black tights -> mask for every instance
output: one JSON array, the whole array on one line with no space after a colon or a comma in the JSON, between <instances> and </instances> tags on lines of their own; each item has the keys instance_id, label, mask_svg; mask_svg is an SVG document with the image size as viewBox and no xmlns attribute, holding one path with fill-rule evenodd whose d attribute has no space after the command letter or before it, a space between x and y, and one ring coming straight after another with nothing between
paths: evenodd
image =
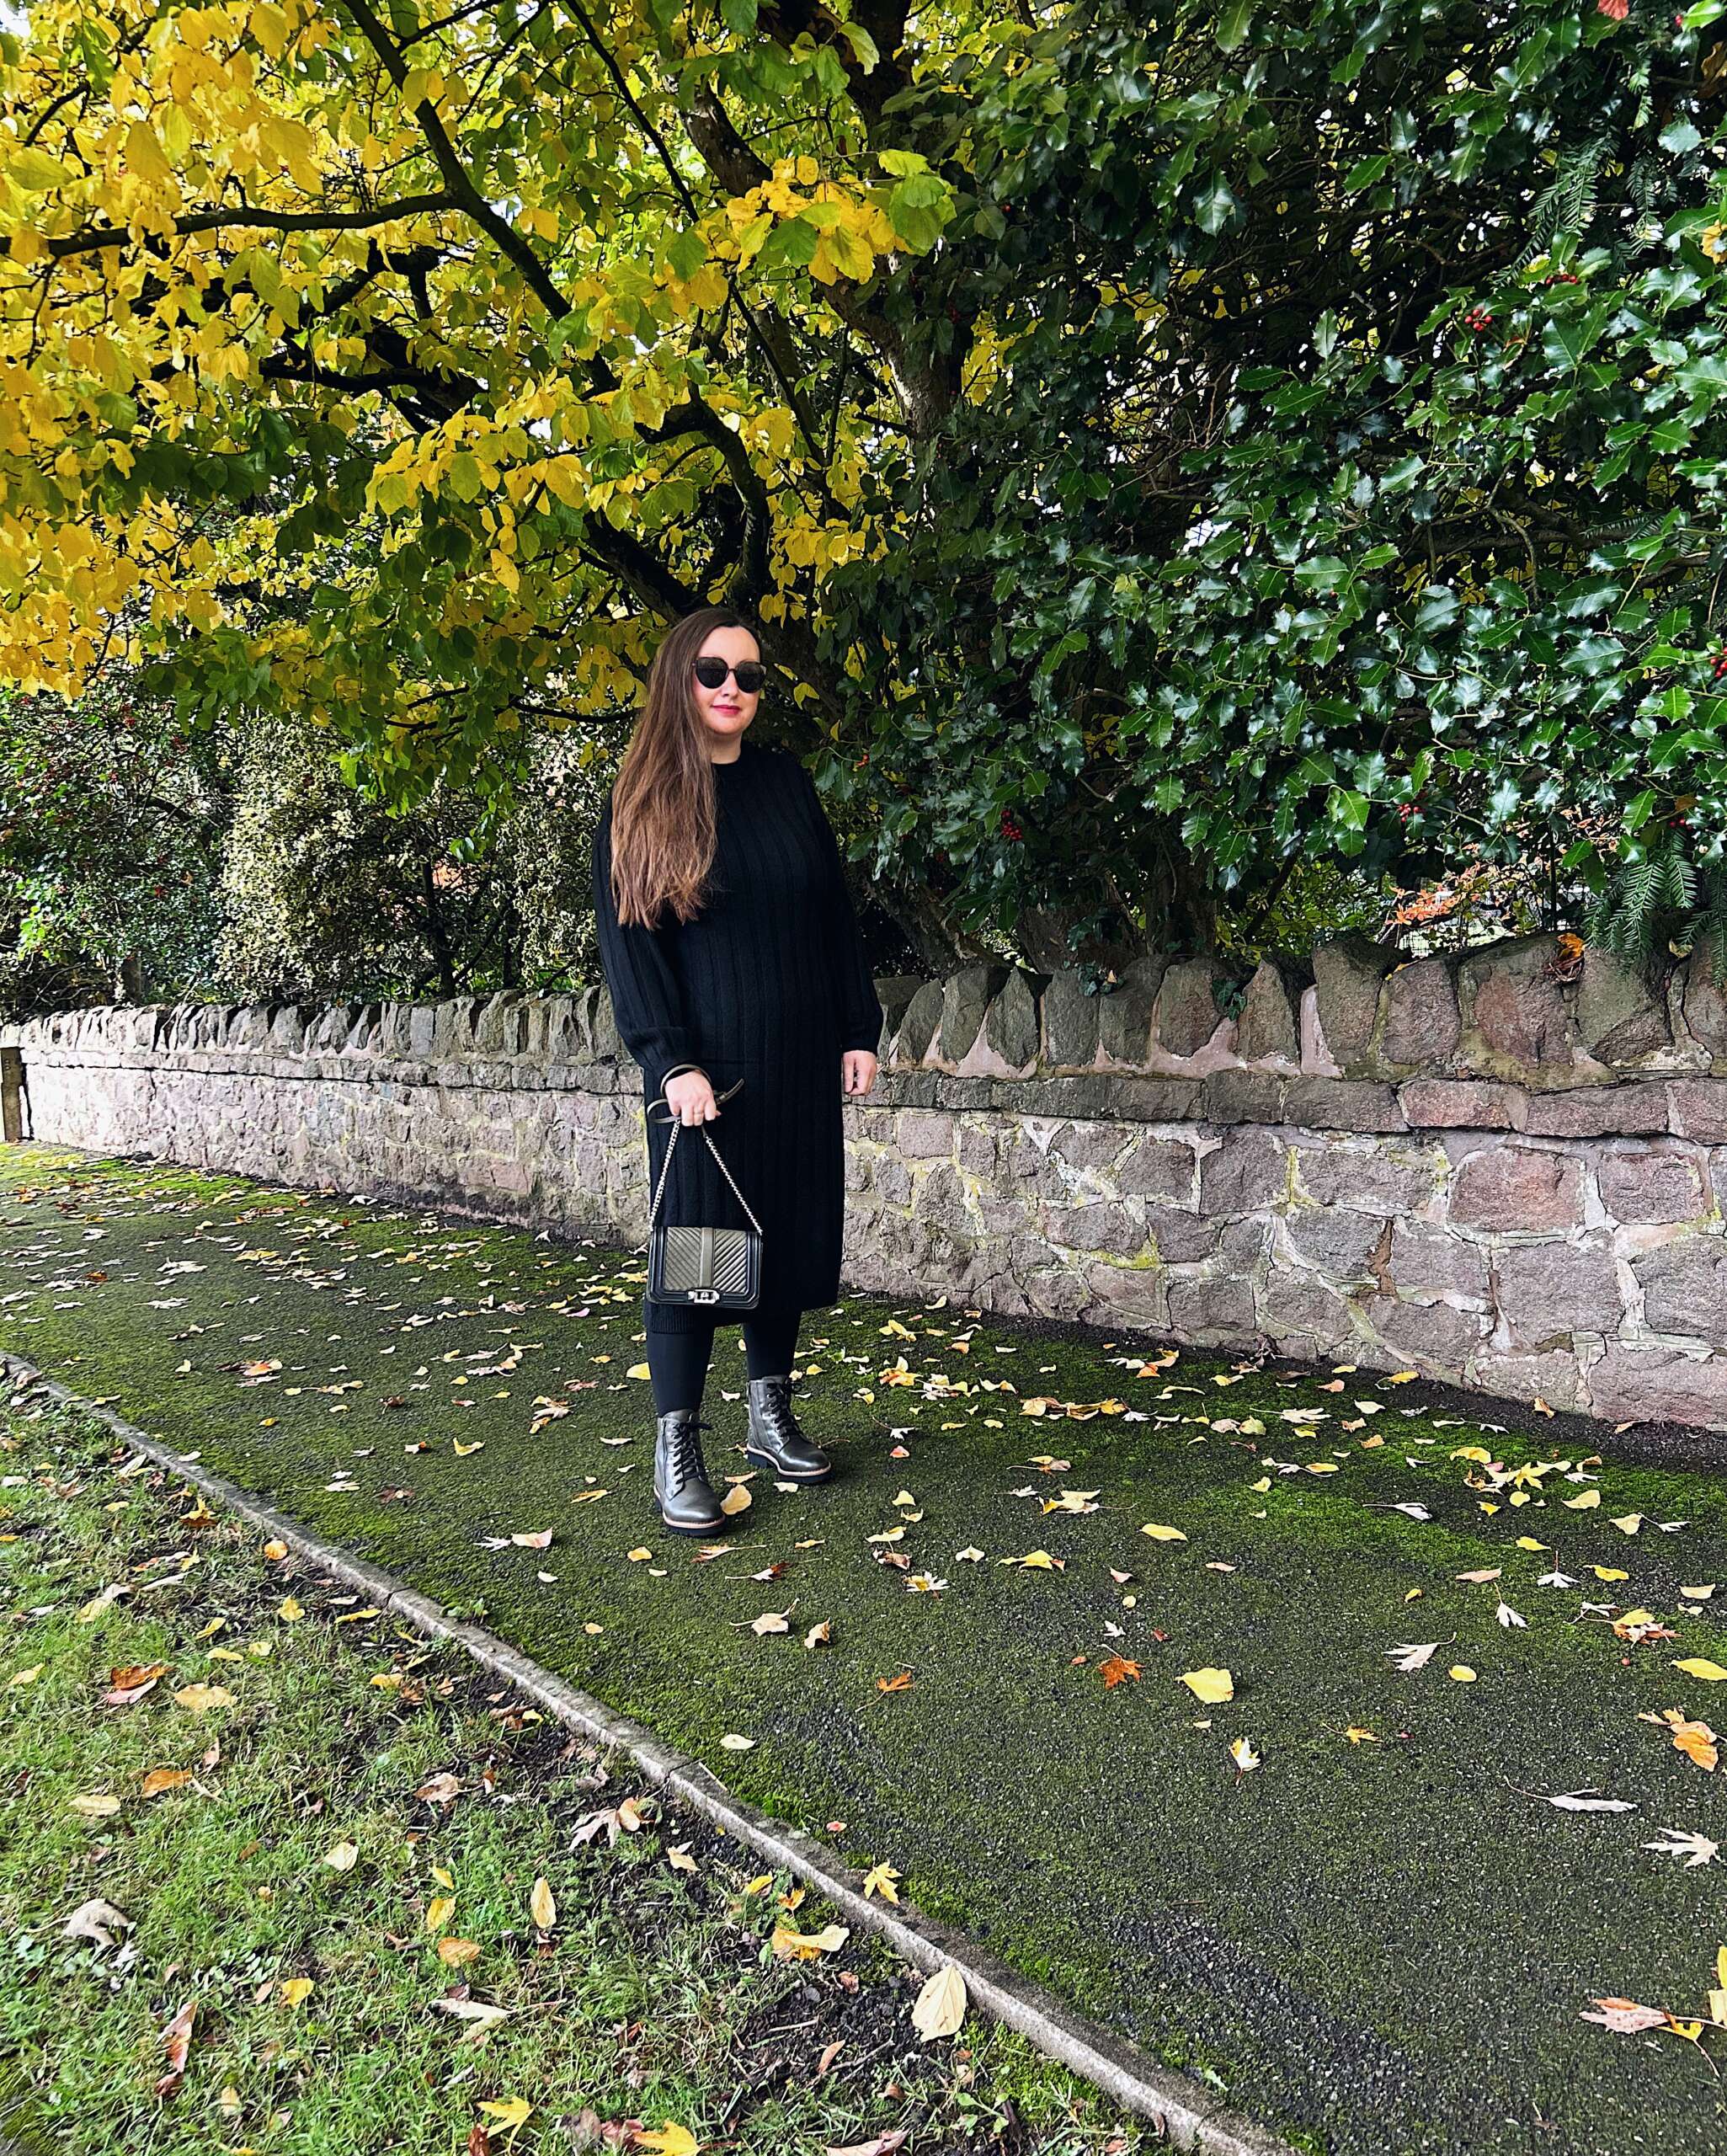
<instances>
[{"instance_id":1,"label":"black tights","mask_svg":"<svg viewBox=\"0 0 1727 2156\"><path fill-rule=\"evenodd\" d=\"M700 1409L719 1317L696 1329L681 1331L655 1331L649 1311L647 1322L647 1348L656 1414L664 1414L674 1408ZM759 1309L739 1320L750 1378L790 1373L802 1310L793 1309Z\"/></svg>"}]
</instances>

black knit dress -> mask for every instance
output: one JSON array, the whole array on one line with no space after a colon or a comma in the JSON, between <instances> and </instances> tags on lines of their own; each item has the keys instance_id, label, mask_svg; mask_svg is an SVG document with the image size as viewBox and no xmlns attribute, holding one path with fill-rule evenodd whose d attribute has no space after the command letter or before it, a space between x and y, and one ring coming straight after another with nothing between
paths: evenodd
<instances>
[{"instance_id":1,"label":"black knit dress","mask_svg":"<svg viewBox=\"0 0 1727 2156\"><path fill-rule=\"evenodd\" d=\"M811 777L791 752L743 739L736 762L715 762L717 849L707 901L687 924L664 911L658 928L619 923L610 890L611 798L606 799L592 851L600 953L620 1035L642 1070L644 1105L662 1093L668 1068L685 1060L700 1065L718 1093L741 1078L743 1084L709 1123L681 1129L658 1219L674 1225L749 1225L701 1134L707 1129L762 1227L761 1308L825 1307L838 1299L844 1210L841 1052L877 1049L883 1014L866 962L834 835ZM643 1299L648 1325L657 1331L706 1331L714 1314ZM648 1197L656 1188L671 1132L662 1106L648 1126Z\"/></svg>"}]
</instances>

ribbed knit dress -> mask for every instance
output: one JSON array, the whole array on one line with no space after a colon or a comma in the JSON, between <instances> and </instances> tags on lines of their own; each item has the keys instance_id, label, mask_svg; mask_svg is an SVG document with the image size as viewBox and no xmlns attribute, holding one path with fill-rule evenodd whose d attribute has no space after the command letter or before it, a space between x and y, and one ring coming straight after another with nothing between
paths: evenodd
<instances>
[{"instance_id":1,"label":"ribbed knit dress","mask_svg":"<svg viewBox=\"0 0 1727 2156\"><path fill-rule=\"evenodd\" d=\"M877 1050L884 1016L866 960L834 836L810 776L792 753L743 738L735 762L715 762L717 849L706 902L685 924L664 911L656 929L619 923L610 888L611 798L608 797L594 839L594 893L600 953L620 1036L642 1070L644 1106L662 1093L667 1069L684 1060L701 1065L717 1094L740 1078L743 1085L708 1124L681 1128L658 1219L677 1225L749 1225L701 1136L708 1131L762 1227L760 1308L812 1310L838 1299L845 1195L840 1053L848 1049ZM706 1331L716 1314L646 1300L646 1324L655 1331ZM670 1134L664 1107L647 1125L648 1198L657 1186Z\"/></svg>"}]
</instances>

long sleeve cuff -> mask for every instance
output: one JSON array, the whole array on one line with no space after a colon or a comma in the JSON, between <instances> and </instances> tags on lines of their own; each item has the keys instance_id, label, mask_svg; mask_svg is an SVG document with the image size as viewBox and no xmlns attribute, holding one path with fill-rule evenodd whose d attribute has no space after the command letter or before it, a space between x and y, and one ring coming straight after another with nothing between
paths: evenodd
<instances>
[{"instance_id":1,"label":"long sleeve cuff","mask_svg":"<svg viewBox=\"0 0 1727 2156\"><path fill-rule=\"evenodd\" d=\"M643 1050L632 1049L640 1065L649 1089L649 1098L658 1097L664 1092L667 1073L678 1065L696 1061L690 1054L689 1043L685 1038L674 1041L662 1041Z\"/></svg>"},{"instance_id":2,"label":"long sleeve cuff","mask_svg":"<svg viewBox=\"0 0 1727 2156\"><path fill-rule=\"evenodd\" d=\"M883 1014L878 1002L872 1016L866 1018L860 1016L842 1024L840 1044L842 1050L866 1050L871 1054L877 1054L883 1022Z\"/></svg>"}]
</instances>

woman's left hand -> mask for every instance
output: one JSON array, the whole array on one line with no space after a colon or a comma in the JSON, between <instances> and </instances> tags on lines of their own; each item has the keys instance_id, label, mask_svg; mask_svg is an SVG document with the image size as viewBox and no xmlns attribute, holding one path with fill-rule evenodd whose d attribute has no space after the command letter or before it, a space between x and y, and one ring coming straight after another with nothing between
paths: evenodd
<instances>
[{"instance_id":1,"label":"woman's left hand","mask_svg":"<svg viewBox=\"0 0 1727 2156\"><path fill-rule=\"evenodd\" d=\"M871 1050L842 1050L842 1092L847 1096L866 1093L873 1084L877 1070L877 1059Z\"/></svg>"}]
</instances>

